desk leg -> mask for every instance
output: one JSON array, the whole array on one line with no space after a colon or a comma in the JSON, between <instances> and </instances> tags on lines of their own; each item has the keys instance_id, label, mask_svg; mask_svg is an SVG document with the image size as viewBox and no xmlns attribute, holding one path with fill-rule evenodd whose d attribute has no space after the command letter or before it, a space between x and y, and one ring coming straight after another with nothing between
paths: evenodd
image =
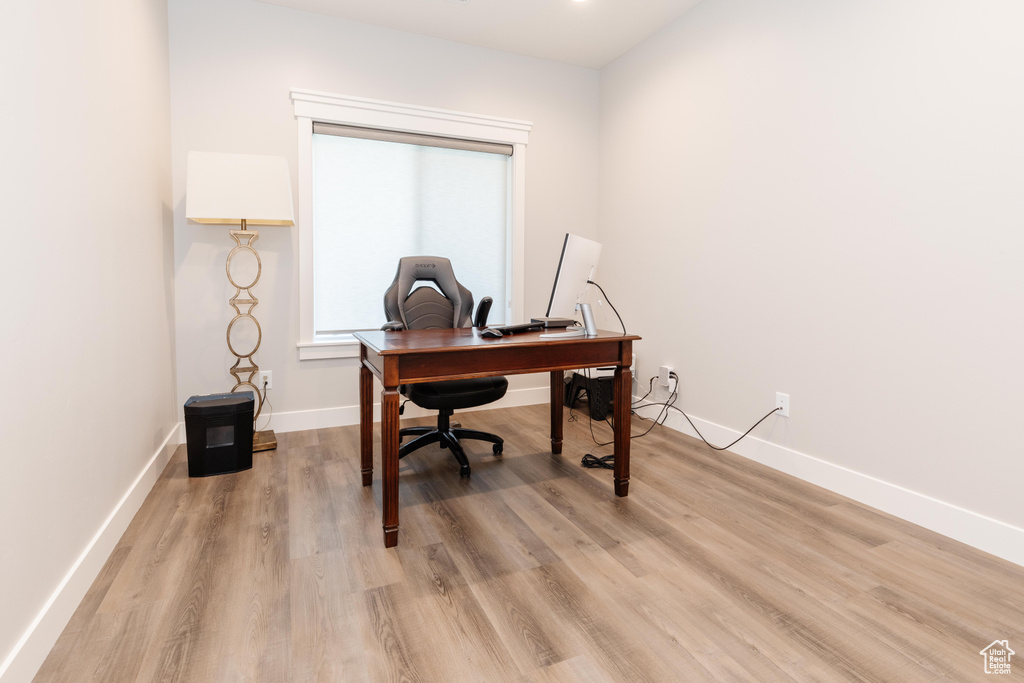
<instances>
[{"instance_id":1,"label":"desk leg","mask_svg":"<svg viewBox=\"0 0 1024 683\"><path fill-rule=\"evenodd\" d=\"M399 515L398 503L399 427L399 394L397 387L385 388L382 394L381 416L382 442L382 474L383 530L385 547L395 547L398 541Z\"/></svg>"},{"instance_id":2,"label":"desk leg","mask_svg":"<svg viewBox=\"0 0 1024 683\"><path fill-rule=\"evenodd\" d=\"M630 367L616 367L614 378L614 489L617 496L624 497L628 495L631 421L631 386L632 378Z\"/></svg>"},{"instance_id":3,"label":"desk leg","mask_svg":"<svg viewBox=\"0 0 1024 683\"><path fill-rule=\"evenodd\" d=\"M565 386L564 381L564 372L562 370L550 372L550 407L551 429L551 448L553 455L562 453L563 429L563 407Z\"/></svg>"},{"instance_id":4,"label":"desk leg","mask_svg":"<svg viewBox=\"0 0 1024 683\"><path fill-rule=\"evenodd\" d=\"M373 415L372 392L372 373L365 365L361 365L359 382L360 418L360 442L362 483L364 487L372 485L373 469Z\"/></svg>"}]
</instances>

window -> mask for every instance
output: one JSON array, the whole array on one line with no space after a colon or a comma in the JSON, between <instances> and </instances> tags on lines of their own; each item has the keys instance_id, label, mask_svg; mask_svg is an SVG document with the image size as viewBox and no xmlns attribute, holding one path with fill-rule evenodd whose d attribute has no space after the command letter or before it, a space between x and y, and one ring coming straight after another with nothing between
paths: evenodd
<instances>
[{"instance_id":1,"label":"window","mask_svg":"<svg viewBox=\"0 0 1024 683\"><path fill-rule=\"evenodd\" d=\"M497 303L490 318L499 323L506 319L506 280L507 266L509 171L511 145L477 145L451 140L409 135L393 136L379 131L313 123L314 334L318 336L342 334L352 330L379 328L385 321L381 304L382 294L392 282L399 257L411 255L437 255L450 257L458 279L479 299L490 295Z\"/></svg>"},{"instance_id":2,"label":"window","mask_svg":"<svg viewBox=\"0 0 1024 683\"><path fill-rule=\"evenodd\" d=\"M504 323L518 320L521 309L525 154L530 123L295 90L291 91L299 126L300 358L345 357L358 353L350 331L377 328L384 322L381 297L393 279L399 256L422 254L445 256L452 260L458 279L474 293L475 299L494 297L491 320Z\"/></svg>"}]
</instances>

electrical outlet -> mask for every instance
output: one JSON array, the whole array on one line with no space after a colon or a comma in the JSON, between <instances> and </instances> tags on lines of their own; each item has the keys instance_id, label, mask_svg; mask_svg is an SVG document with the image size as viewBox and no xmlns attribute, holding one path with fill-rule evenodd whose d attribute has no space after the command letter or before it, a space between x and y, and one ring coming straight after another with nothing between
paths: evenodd
<instances>
[{"instance_id":1,"label":"electrical outlet","mask_svg":"<svg viewBox=\"0 0 1024 683\"><path fill-rule=\"evenodd\" d=\"M268 390L272 389L272 371L265 371L261 370L259 373L260 384L260 388Z\"/></svg>"},{"instance_id":2,"label":"electrical outlet","mask_svg":"<svg viewBox=\"0 0 1024 683\"><path fill-rule=\"evenodd\" d=\"M659 385L664 387L668 387L670 383L670 377L673 371L673 367L664 365L660 366L659 373Z\"/></svg>"},{"instance_id":3,"label":"electrical outlet","mask_svg":"<svg viewBox=\"0 0 1024 683\"><path fill-rule=\"evenodd\" d=\"M780 392L776 392L776 401L775 405L777 409L781 409L776 412L783 417L790 417L790 395Z\"/></svg>"}]
</instances>

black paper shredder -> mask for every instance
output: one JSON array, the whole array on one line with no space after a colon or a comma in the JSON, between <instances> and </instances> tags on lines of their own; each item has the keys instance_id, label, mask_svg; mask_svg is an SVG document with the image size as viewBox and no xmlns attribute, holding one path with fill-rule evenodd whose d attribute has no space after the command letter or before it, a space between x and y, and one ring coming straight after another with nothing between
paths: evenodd
<instances>
[{"instance_id":1,"label":"black paper shredder","mask_svg":"<svg viewBox=\"0 0 1024 683\"><path fill-rule=\"evenodd\" d=\"M233 393L193 396L187 400L184 407L187 447L188 473L190 477L199 477L243 471L252 468L254 397L252 392Z\"/></svg>"}]
</instances>

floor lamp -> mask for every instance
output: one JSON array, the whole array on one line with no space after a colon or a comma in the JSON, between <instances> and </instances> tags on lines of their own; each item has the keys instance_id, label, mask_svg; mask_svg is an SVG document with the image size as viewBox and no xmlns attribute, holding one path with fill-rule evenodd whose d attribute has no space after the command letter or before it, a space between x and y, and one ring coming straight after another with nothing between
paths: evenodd
<instances>
[{"instance_id":1,"label":"floor lamp","mask_svg":"<svg viewBox=\"0 0 1024 683\"><path fill-rule=\"evenodd\" d=\"M192 151L188 156L186 199L186 218L203 224L240 225L240 229L228 231L236 245L227 256L226 271L229 282L236 290L228 303L236 312L226 331L227 346L236 359L229 371L236 383L231 392L252 388L257 399L254 420L253 451L276 449L277 443L273 430L256 431L255 424L261 413L265 396L262 386L258 386L259 368L253 357L259 348L262 338L262 330L252 312L259 302L252 290L259 280L262 268L259 255L253 245L258 240L259 231L247 229L249 225L266 226L289 226L294 225L291 182L287 162L283 157L200 152ZM251 348L238 349L232 338L232 331L244 328L247 324L255 326L256 339ZM245 254L255 258L255 275L249 279L239 276L237 264L233 273L233 260Z\"/></svg>"}]
</instances>

